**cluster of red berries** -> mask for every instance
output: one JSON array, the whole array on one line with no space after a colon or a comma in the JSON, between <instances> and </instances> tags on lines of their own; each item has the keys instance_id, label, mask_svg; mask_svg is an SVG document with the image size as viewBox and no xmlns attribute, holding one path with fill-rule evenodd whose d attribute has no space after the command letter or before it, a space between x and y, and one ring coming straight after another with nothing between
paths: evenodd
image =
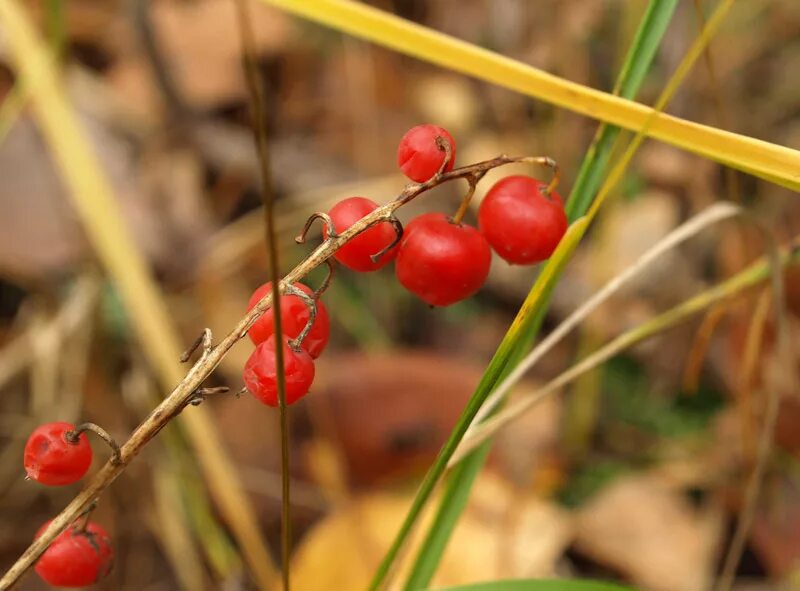
<instances>
[{"instance_id":1,"label":"cluster of red berries","mask_svg":"<svg viewBox=\"0 0 800 591\"><path fill-rule=\"evenodd\" d=\"M546 183L524 176L511 176L498 181L489 191L481 204L478 215L478 229L439 213L426 213L412 220L406 227L396 253L396 275L401 284L430 305L447 306L473 295L483 284L488 274L491 261L491 249L511 264L534 264L549 258L566 231L567 220L561 198L556 192L548 192ZM409 130L401 140L397 157L399 167L412 181L425 182L435 175L443 165L446 155L437 142L437 137L445 140L450 148L451 158L444 171L452 170L457 148L452 137L444 128L433 125L420 125Z\"/></svg>"},{"instance_id":2,"label":"cluster of red berries","mask_svg":"<svg viewBox=\"0 0 800 591\"><path fill-rule=\"evenodd\" d=\"M59 587L83 587L94 583L106 575L111 567L113 556L110 538L103 528L96 523L90 522L80 526L73 525L65 530L56 538L39 559L35 568L36 572L48 584ZM74 425L64 422L52 422L37 427L29 437L24 450L24 465L28 478L46 485L59 486L71 484L81 479L87 472L92 461L92 449L85 433L77 433ZM36 538L41 535L50 522L46 522L37 533Z\"/></svg>"},{"instance_id":3,"label":"cluster of red berries","mask_svg":"<svg viewBox=\"0 0 800 591\"><path fill-rule=\"evenodd\" d=\"M370 227L342 246L333 256L344 266L359 272L373 272L395 260L396 277L404 287L432 306L447 306L473 295L484 283L490 268L492 250L511 264L534 264L549 258L567 229L567 221L561 197L538 180L523 176L509 176L496 183L485 196L478 213L478 228L454 220L442 213L429 213L418 216L406 226L400 241L396 244L396 232L391 223L384 221ZM295 282L294 287L316 299L317 313L313 326L301 344L295 342L310 319L309 307L299 295L281 295L281 316L284 333L284 363L287 405L297 401L308 392L315 376L314 361L321 353L329 338L329 317L324 305L307 286ZM398 147L397 162L404 174L413 181L423 184L437 174L454 169L456 143L445 129L429 124L414 127L404 135ZM256 348L244 367L244 384L256 398L271 406L278 404L273 315L267 312L251 327L249 334ZM378 204L364 197L351 197L338 202L328 213L333 231L339 234L378 208ZM268 282L253 292L248 309L252 309L272 288ZM445 141L451 158L443 168L447 156ZM322 235L327 239L330 231L325 227Z\"/></svg>"},{"instance_id":4,"label":"cluster of red berries","mask_svg":"<svg viewBox=\"0 0 800 591\"><path fill-rule=\"evenodd\" d=\"M386 221L373 225L342 246L334 256L344 266L359 272L372 272L396 260L396 276L403 286L432 306L447 306L471 296L483 285L490 268L492 250L511 264L533 264L549 258L566 231L567 222L561 198L540 181L524 176L510 176L494 184L484 199L478 212L478 229L439 213L426 213L410 221L398 243L395 227ZM328 312L316 293L302 283L295 283L288 293L281 296L282 342L287 405L296 402L309 391L315 375L314 361L327 345L330 329ZM90 585L109 571L113 555L108 534L98 524L88 523L81 526L73 525L59 535L39 559L35 571L53 586L70 587ZM39 426L28 439L24 453L24 465L29 479L48 485L58 486L72 484L84 476L92 462L92 449L85 434L69 423L55 422ZM452 171L457 147L449 132L434 125L420 125L409 130L400 141L397 157L399 168L413 181L424 184L440 172ZM267 312L250 328L249 334L256 347L245 366L243 377L248 390L265 405L278 406L276 355L273 315ZM365 197L351 197L336 204L328 213L332 227L323 229L325 239L332 232L340 234L380 206ZM250 310L272 289L269 282L255 290L248 305ZM311 299L316 311L311 327Z\"/></svg>"}]
</instances>

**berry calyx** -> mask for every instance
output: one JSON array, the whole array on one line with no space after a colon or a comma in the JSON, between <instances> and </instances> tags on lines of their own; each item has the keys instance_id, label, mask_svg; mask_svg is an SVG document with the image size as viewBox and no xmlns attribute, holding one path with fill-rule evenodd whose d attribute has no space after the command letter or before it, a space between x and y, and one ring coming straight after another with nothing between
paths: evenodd
<instances>
[{"instance_id":1,"label":"berry calyx","mask_svg":"<svg viewBox=\"0 0 800 591\"><path fill-rule=\"evenodd\" d=\"M278 406L277 368L275 351L276 340L274 335L258 345L245 364L243 375L244 383L250 393L260 401L271 406ZM286 384L286 405L292 404L307 394L313 381L315 373L314 359L303 349L296 351L284 341L283 345L284 361L284 372Z\"/></svg>"},{"instance_id":2,"label":"berry calyx","mask_svg":"<svg viewBox=\"0 0 800 591\"><path fill-rule=\"evenodd\" d=\"M428 213L415 218L406 227L396 261L396 275L401 284L424 301L434 306L446 306L472 296L483 284L490 270L491 252L488 243L476 228L465 224L455 224L443 213Z\"/></svg>"},{"instance_id":3,"label":"berry calyx","mask_svg":"<svg viewBox=\"0 0 800 591\"><path fill-rule=\"evenodd\" d=\"M41 425L32 432L27 441L24 450L24 465L28 478L46 485L58 486L71 484L81 479L89 469L92 459L92 450L85 433L81 433L76 438L70 435L76 426L65 422L53 422Z\"/></svg>"},{"instance_id":4,"label":"berry calyx","mask_svg":"<svg viewBox=\"0 0 800 591\"><path fill-rule=\"evenodd\" d=\"M444 171L452 170L455 161L456 151L456 145L451 135L443 128L428 123L411 128L402 138L398 147L397 158L398 165L405 175L412 180L421 183L427 181L437 173L445 159L446 153L437 145L436 138L441 137L449 143L451 152L451 158Z\"/></svg>"},{"instance_id":5,"label":"berry calyx","mask_svg":"<svg viewBox=\"0 0 800 591\"><path fill-rule=\"evenodd\" d=\"M478 216L479 228L495 252L509 263L525 265L540 262L550 257L566 232L568 223L561 197L554 190L548 195L545 190L547 184L526 176L509 176L499 181L489 190L480 206Z\"/></svg>"},{"instance_id":6,"label":"berry calyx","mask_svg":"<svg viewBox=\"0 0 800 591\"><path fill-rule=\"evenodd\" d=\"M376 262L370 257L379 253L391 245L396 238L396 233L392 225L388 222L381 222L359 234L339 249L334 255L337 260L345 266L355 271L364 272L374 271L383 267L395 258L397 250L395 246L381 255ZM350 197L337 203L329 212L336 233L342 233L356 222L379 207L377 203L363 197ZM323 237L327 239L328 235L327 228L323 228Z\"/></svg>"},{"instance_id":7,"label":"berry calyx","mask_svg":"<svg viewBox=\"0 0 800 591\"><path fill-rule=\"evenodd\" d=\"M113 562L113 551L109 534L99 525L90 521L85 528L72 525L58 536L41 556L35 566L35 571L48 584L57 587L82 587L94 584L109 573ZM50 522L47 522L40 528L35 537L39 537Z\"/></svg>"},{"instance_id":8,"label":"berry calyx","mask_svg":"<svg viewBox=\"0 0 800 591\"><path fill-rule=\"evenodd\" d=\"M290 339L297 338L306 325L310 316L310 312L308 307L301 297L287 294L281 296L280 306L283 335ZM330 331L330 322L327 309L320 299L316 301L317 311L315 320L311 329L303 341L302 346L313 358L318 358L328 343ZM253 343L257 345L265 341L274 334L274 319L272 311L268 309L250 329L248 333ZM267 282L254 291L248 305L248 312L264 297L271 292L272 286L271 282ZM310 295L314 292L307 286L301 283L293 283L295 287Z\"/></svg>"}]
</instances>

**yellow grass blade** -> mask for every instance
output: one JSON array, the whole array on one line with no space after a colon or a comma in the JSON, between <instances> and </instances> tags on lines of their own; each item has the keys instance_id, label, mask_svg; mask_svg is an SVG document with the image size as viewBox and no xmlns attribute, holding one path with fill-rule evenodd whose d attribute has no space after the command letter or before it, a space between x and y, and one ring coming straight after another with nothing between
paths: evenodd
<instances>
[{"instance_id":1,"label":"yellow grass blade","mask_svg":"<svg viewBox=\"0 0 800 591\"><path fill-rule=\"evenodd\" d=\"M45 47L35 32L17 0L0 0L0 16L6 40L16 60L19 72L29 86L31 103L40 126L87 233L107 271L119 290L134 329L150 362L158 373L165 388L170 389L184 377L184 369L179 362L183 347L169 312L147 267L132 239L107 179L81 130L77 119L63 92ZM206 477L211 492L229 524L261 588L268 589L275 573L270 555L262 538L255 513L241 486L236 470L225 454L214 423L204 408L193 408L180 418L186 428Z\"/></svg>"},{"instance_id":2,"label":"yellow grass blade","mask_svg":"<svg viewBox=\"0 0 800 591\"><path fill-rule=\"evenodd\" d=\"M655 111L643 105L557 77L523 63L440 33L352 0L261 0L266 3L335 29L454 71L469 75L611 124L637 132ZM658 112L646 135L797 191L800 187L800 152L788 148L685 120Z\"/></svg>"}]
</instances>

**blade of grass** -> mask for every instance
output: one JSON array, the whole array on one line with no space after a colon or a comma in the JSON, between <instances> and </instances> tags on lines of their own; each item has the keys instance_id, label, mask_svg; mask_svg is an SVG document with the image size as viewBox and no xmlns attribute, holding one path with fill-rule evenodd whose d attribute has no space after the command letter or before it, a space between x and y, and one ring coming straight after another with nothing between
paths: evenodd
<instances>
[{"instance_id":1,"label":"blade of grass","mask_svg":"<svg viewBox=\"0 0 800 591\"><path fill-rule=\"evenodd\" d=\"M476 475L488 454L490 442L488 442L452 470L439 511L421 546L408 578L405 589L419 588L428 584L433 576L457 521L465 506ZM626 92L636 93L655 54L653 47L658 45L668 24L662 21L673 13L648 10L637 32L617 83L617 88L624 88ZM535 340L549 304L549 296L561 272L549 279L544 272L538 277L533 289L542 281L552 280L553 284L547 291L547 295L536 301L536 309L527 320L525 329L516 343L512 354L493 382L487 383L485 391L481 391L483 381L475 394L485 400L498 382L510 373ZM597 195L597 206L590 209L587 221L587 226L596 213L600 204L620 181L629 162L648 130L646 125L632 141ZM586 180L581 191L588 191L594 179L599 179L606 162L617 137L608 137L602 152L591 152L587 154L588 164L582 165ZM669 83L650 118L651 122L671 96ZM673 77L673 81L682 79L688 69L679 68ZM709 37L708 27L695 44L703 44ZM684 64L692 64L690 51L684 60ZM586 200L582 207L589 209L590 201ZM545 270L551 265L548 260Z\"/></svg>"},{"instance_id":2,"label":"blade of grass","mask_svg":"<svg viewBox=\"0 0 800 591\"><path fill-rule=\"evenodd\" d=\"M658 261L660 257L709 227L722 221L741 214L743 210L738 206L725 202L716 204L697 214L672 231L638 258L622 272L612 279L571 314L543 339L539 343L504 379L504 384L499 384L483 405L476 417L474 423L478 423L489 416L502 402L511 387L504 385L520 378L528 371L571 331L575 328L601 305Z\"/></svg>"},{"instance_id":3,"label":"blade of grass","mask_svg":"<svg viewBox=\"0 0 800 591\"><path fill-rule=\"evenodd\" d=\"M249 13L249 0L235 0L238 29L240 33L245 75L253 118L253 130L260 171L266 243L272 294L272 307L274 338L281 345L275 347L275 362L280 431L282 492L281 499L281 572L284 591L290 591L291 516L288 414L286 399L286 380L284 358L284 341L281 312L280 282L281 278L275 223L274 203L268 141L266 134L266 115L264 109L264 90L256 61L255 34L252 28L252 19Z\"/></svg>"},{"instance_id":4,"label":"blade of grass","mask_svg":"<svg viewBox=\"0 0 800 591\"><path fill-rule=\"evenodd\" d=\"M66 18L64 0L47 0L46 5L46 13L47 31L53 56L56 62L60 61L65 46L66 36Z\"/></svg>"},{"instance_id":5,"label":"blade of grass","mask_svg":"<svg viewBox=\"0 0 800 591\"><path fill-rule=\"evenodd\" d=\"M466 407L422 482L410 509L394 541L378 568L369 588L373 590L378 589L388 574L395 559L427 502L446 467L447 463L454 452L491 387L496 381L512 352L518 335L524 327L537 301L545 291L549 292L554 287L554 282L543 281L536 283L529 294L494 355L475 393L468 402ZM567 262L585 229L586 219L581 219L572 224L547 265L542 271L542 275L550 277L555 276Z\"/></svg>"},{"instance_id":6,"label":"blade of grass","mask_svg":"<svg viewBox=\"0 0 800 591\"><path fill-rule=\"evenodd\" d=\"M771 288L777 335L777 354L781 373L768 390L762 425L758 439L756 462L746 484L743 496L743 505L739 513L735 529L717 583L714 587L715 591L729 591L733 585L739 563L743 554L753 524L767 469L767 465L773 450L777 423L781 400L784 393L796 393L798 389L798 380L794 365L797 359L790 336L784 279L782 273L776 271L772 276ZM775 248L772 236L767 232L766 236L774 252ZM793 244L795 254L799 251L797 244ZM779 256L772 252L773 259Z\"/></svg>"},{"instance_id":7,"label":"blade of grass","mask_svg":"<svg viewBox=\"0 0 800 591\"><path fill-rule=\"evenodd\" d=\"M777 274L781 267L800 263L800 251L794 246L791 250L781 253L774 265L772 260L762 259L725 281L696 295L671 309L624 333L567 370L535 392L521 399L478 426L470 436L463 441L463 449L459 449L453 461L458 461L457 457L466 455L473 449L482 449L482 443L495 435L497 431L518 417L546 397L557 392L563 387L588 371L590 371L620 352L640 342L664 331L717 303L738 295L743 291L761 283Z\"/></svg>"},{"instance_id":8,"label":"blade of grass","mask_svg":"<svg viewBox=\"0 0 800 591\"><path fill-rule=\"evenodd\" d=\"M154 505L151 517L151 527L162 545L174 572L179 586L183 591L193 591L204 588L204 580L202 564L189 531L184 525L185 515L185 508L178 481L175 477L174 466L169 462L162 459L155 464L152 471Z\"/></svg>"},{"instance_id":9,"label":"blade of grass","mask_svg":"<svg viewBox=\"0 0 800 591\"><path fill-rule=\"evenodd\" d=\"M0 143L2 143L27 104L29 97L29 90L23 79L17 79L0 106ZM60 59L63 51L66 34L66 27L63 0L48 0L46 4L46 17L48 33L53 60L57 63Z\"/></svg>"},{"instance_id":10,"label":"blade of grass","mask_svg":"<svg viewBox=\"0 0 800 591\"><path fill-rule=\"evenodd\" d=\"M183 378L184 371L179 361L183 348L171 315L148 268L129 232L110 185L81 129L74 111L69 105L47 52L17 0L3 0L0 4L0 17L20 74L30 86L31 101L43 135L49 145L78 214L98 255L118 289L144 352L166 388L171 388ZM260 532L256 515L241 486L236 470L226 455L216 427L205 409L198 407L180 417L179 421L186 428L212 495L230 526L260 587L270 589L275 572L270 555Z\"/></svg>"},{"instance_id":11,"label":"blade of grass","mask_svg":"<svg viewBox=\"0 0 800 591\"><path fill-rule=\"evenodd\" d=\"M556 580L526 580L498 581L486 583L471 584L443 589L439 591L633 591L632 588L611 583L598 581L580 580L560 579Z\"/></svg>"},{"instance_id":12,"label":"blade of grass","mask_svg":"<svg viewBox=\"0 0 800 591\"><path fill-rule=\"evenodd\" d=\"M652 0L649 4L627 53L613 92L627 99L635 99L650 67L677 5L677 0ZM603 124L598 129L578 172L566 206L567 215L570 221L584 214L588 208L599 187L611 154L611 149L620 131L619 127Z\"/></svg>"},{"instance_id":13,"label":"blade of grass","mask_svg":"<svg viewBox=\"0 0 800 591\"><path fill-rule=\"evenodd\" d=\"M623 98L559 78L525 64L410 22L367 5L349 0L260 0L302 17L431 63L492 83L634 132L644 131L651 137L795 190L800 190L800 152L784 147L677 118Z\"/></svg>"}]
</instances>

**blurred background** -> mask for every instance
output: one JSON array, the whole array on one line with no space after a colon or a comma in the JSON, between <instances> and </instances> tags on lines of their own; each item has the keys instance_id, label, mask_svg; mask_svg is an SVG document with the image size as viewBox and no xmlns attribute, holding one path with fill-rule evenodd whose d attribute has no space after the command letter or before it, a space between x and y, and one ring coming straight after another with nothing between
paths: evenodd
<instances>
[{"instance_id":1,"label":"blurred background","mask_svg":"<svg viewBox=\"0 0 800 591\"><path fill-rule=\"evenodd\" d=\"M580 576L627 582L647 590L707 590L717 573L742 504L744 483L753 465L767 391L776 385L775 329L769 291L758 287L615 358L524 416L500 434L435 580L441 585L513 577ZM186 347L206 325L221 339L243 315L251 292L267 279L263 216L234 4L229 0L45 0L20 3L57 56L63 81L171 319L174 338ZM399 525L417 484L455 422L535 278L538 268L510 266L496 258L487 284L477 296L446 309L430 309L396 283L391 266L371 275L339 271L324 300L331 313L332 336L310 395L291 409L295 589L362 589ZM149 349L137 337L135 322L87 234L18 81L3 30L0 40L0 561L3 570L23 551L40 525L67 504L79 487L48 488L23 480L22 449L29 432L41 422L92 420L123 441L169 388ZM405 186L394 159L398 140L409 127L427 121L447 128L458 141L458 165L505 154L551 155L562 167L562 193L566 196L598 123L509 91L457 75L252 3L259 67L264 78L282 270L286 272L311 250L292 241L308 215L355 194L385 203ZM236 534L208 486L187 430L173 427L154 440L102 498L94 517L114 535L115 570L99 590L259 589L246 560L249 541ZM648 140L559 283L544 328L548 330L678 224L716 200L745 203L783 241L800 232L800 202L788 191ZM646 3L629 0L373 0L369 4L585 85L610 91ZM667 111L675 115L790 147L800 148L800 4L795 0L739 1ZM743 268L764 252L763 238L750 226L726 222L665 256L630 288L616 296L538 364L515 394L530 392L606 341ZM800 587L800 400L796 391L782 401L775 448L734 587L741 591ZM236 474L250 504L239 508L262 538L274 564L279 563L280 450L277 412L248 397L222 395L184 413L208 412L228 468ZM651 105L701 27L697 9L709 3L681 1L638 100ZM421 211L455 212L464 187L451 182L399 211L404 222ZM236 345L208 383L238 389L251 344ZM786 272L791 339L800 342L800 274ZM491 172L479 186L475 204L496 179L509 173L540 174L526 166ZM99 442L95 444L95 470L107 456ZM33 575L20 588L45 588ZM325 273L318 269L308 281L317 286Z\"/></svg>"}]
</instances>

